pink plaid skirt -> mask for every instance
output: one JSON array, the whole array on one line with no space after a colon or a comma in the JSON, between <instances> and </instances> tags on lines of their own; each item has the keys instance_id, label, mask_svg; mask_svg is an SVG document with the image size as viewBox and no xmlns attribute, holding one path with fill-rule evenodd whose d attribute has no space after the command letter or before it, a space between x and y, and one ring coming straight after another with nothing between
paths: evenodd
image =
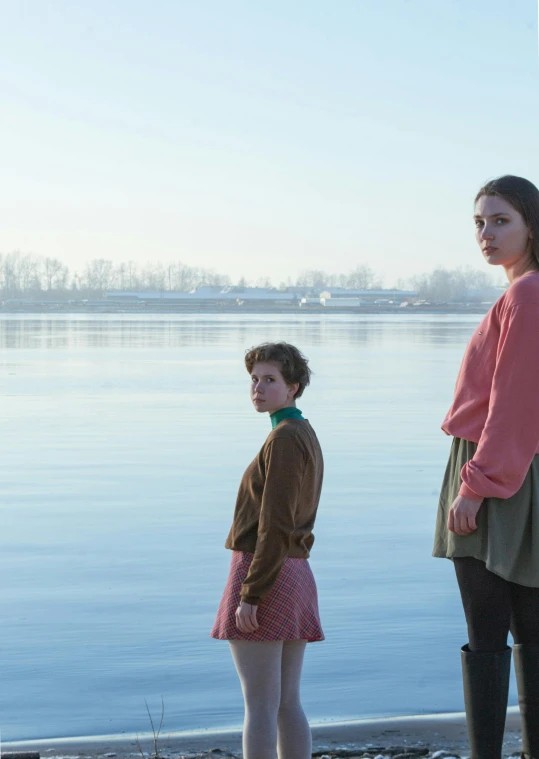
<instances>
[{"instance_id":1,"label":"pink plaid skirt","mask_svg":"<svg viewBox=\"0 0 539 759\"><path fill-rule=\"evenodd\" d=\"M236 639L256 641L305 640L311 642L325 640L319 616L317 590L314 578L308 560L299 558L286 558L277 580L267 596L261 602L258 607L257 616L259 627L254 633L244 634L235 625L235 613L240 601L241 587L246 577L254 554L233 551L229 575L211 634L213 638L224 640Z\"/></svg>"}]
</instances>

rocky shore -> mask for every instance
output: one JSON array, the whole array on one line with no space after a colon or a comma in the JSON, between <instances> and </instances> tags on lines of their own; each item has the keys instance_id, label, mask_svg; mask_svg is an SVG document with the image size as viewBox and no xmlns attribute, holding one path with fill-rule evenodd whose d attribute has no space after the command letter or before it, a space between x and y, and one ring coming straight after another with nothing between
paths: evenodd
<instances>
[{"instance_id":1,"label":"rocky shore","mask_svg":"<svg viewBox=\"0 0 539 759\"><path fill-rule=\"evenodd\" d=\"M320 724L312 726L313 742L313 759L452 759L466 759L470 756L464 713L417 716ZM65 738L2 743L2 753L19 751L39 751L41 759L143 759L156 759L155 746L152 735L139 736L116 735L84 738ZM157 759L242 759L240 731L221 732L199 731L195 733L162 733L157 744ZM520 756L520 717L517 706L508 710L503 752L504 758Z\"/></svg>"},{"instance_id":2,"label":"rocky shore","mask_svg":"<svg viewBox=\"0 0 539 759\"><path fill-rule=\"evenodd\" d=\"M312 759L466 759L467 755L462 755L455 751L425 747L395 746L374 746L368 745L363 747L349 748L323 748L312 752ZM128 756L142 759L143 754L146 759L242 759L242 752L234 753L226 749L212 748L207 751L199 752L176 753L163 750L156 755L149 752L134 752L120 755L115 752L94 755L82 754L65 754L61 753L44 755L61 759L112 759L120 756L124 757ZM520 752L517 748L510 753L504 752L504 758L514 757L516 759L520 756ZM18 755L2 754L7 759L19 759ZM44 758L40 754L40 759Z\"/></svg>"},{"instance_id":3,"label":"rocky shore","mask_svg":"<svg viewBox=\"0 0 539 759\"><path fill-rule=\"evenodd\" d=\"M312 755L312 759L464 759L460 754L440 749L433 751L428 748L414 748L399 746L393 747L375 747L375 751L369 747L359 749L317 750ZM242 755L229 752L217 748L201 754L182 754L174 759L241 759ZM520 758L520 751L517 750L510 754L504 754L504 757Z\"/></svg>"},{"instance_id":4,"label":"rocky shore","mask_svg":"<svg viewBox=\"0 0 539 759\"><path fill-rule=\"evenodd\" d=\"M466 759L456 752L442 749L432 750L428 748L415 748L400 746L388 747L368 747L353 749L321 749L312 753L312 759ZM242 753L233 753L219 748L215 748L203 753L159 754L162 759L242 759ZM520 756L520 751L516 750L511 753L503 753L505 759L512 757L516 759ZM105 754L105 757L116 757L115 753ZM69 757L69 759L78 759L78 757ZM138 757L142 759L139 752Z\"/></svg>"}]
</instances>

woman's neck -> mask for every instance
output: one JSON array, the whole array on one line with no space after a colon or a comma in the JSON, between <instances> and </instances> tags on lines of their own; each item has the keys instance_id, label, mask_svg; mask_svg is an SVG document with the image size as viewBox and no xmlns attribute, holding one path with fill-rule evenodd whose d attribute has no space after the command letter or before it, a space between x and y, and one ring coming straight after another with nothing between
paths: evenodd
<instances>
[{"instance_id":1,"label":"woman's neck","mask_svg":"<svg viewBox=\"0 0 539 759\"><path fill-rule=\"evenodd\" d=\"M510 284L511 284L526 274L539 271L539 263L534 259L527 259L523 261L518 261L513 265L505 267L505 273Z\"/></svg>"},{"instance_id":2,"label":"woman's neck","mask_svg":"<svg viewBox=\"0 0 539 759\"><path fill-rule=\"evenodd\" d=\"M273 429L282 421L287 418L303 419L301 411L294 406L290 406L279 409L271 414L270 413L270 417Z\"/></svg>"}]
</instances>

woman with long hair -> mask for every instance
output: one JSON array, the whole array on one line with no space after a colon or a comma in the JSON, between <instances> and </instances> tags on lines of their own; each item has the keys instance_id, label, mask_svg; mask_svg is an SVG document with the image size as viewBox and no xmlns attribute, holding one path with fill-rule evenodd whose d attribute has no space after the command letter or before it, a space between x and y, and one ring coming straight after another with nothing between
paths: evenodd
<instances>
[{"instance_id":1,"label":"woman with long hair","mask_svg":"<svg viewBox=\"0 0 539 759\"><path fill-rule=\"evenodd\" d=\"M468 344L456 383L454 401L441 427L453 440L439 503L433 556L453 559L468 628L468 641L461 653L465 704L472 759L500 759L506 717L511 655L506 639L510 630L514 641L513 652L522 721L522 755L539 759L539 336L539 189L525 178L507 175L485 183L475 198L474 218L477 242L487 263L504 268L509 285L481 322Z\"/></svg>"},{"instance_id":2,"label":"woman with long hair","mask_svg":"<svg viewBox=\"0 0 539 759\"><path fill-rule=\"evenodd\" d=\"M295 346L285 343L265 343L247 351L245 365L251 379L250 388L251 399L257 413L269 413L272 429L260 451L248 467L240 484L232 525L225 546L233 552L228 579L211 635L215 638L228 640L243 692L245 707L243 742L243 759L311 759L312 740L309 726L300 702L300 681L304 654L307 642L324 640L319 617L316 585L307 559L314 541L313 530L322 486L323 457L315 432L295 404L310 380L308 361Z\"/></svg>"}]
</instances>

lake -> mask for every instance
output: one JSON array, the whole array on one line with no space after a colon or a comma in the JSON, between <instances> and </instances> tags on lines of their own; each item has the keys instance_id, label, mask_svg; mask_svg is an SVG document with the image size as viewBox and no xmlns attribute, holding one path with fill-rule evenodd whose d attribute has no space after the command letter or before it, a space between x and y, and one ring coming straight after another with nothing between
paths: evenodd
<instances>
[{"instance_id":1,"label":"lake","mask_svg":"<svg viewBox=\"0 0 539 759\"><path fill-rule=\"evenodd\" d=\"M459 647L466 642L466 630L451 562L431 558L437 499L451 442L439 428L450 401L463 350L482 315L197 315L0 316L0 372L4 402L0 448L0 575L1 579L0 724L3 740L148 731L145 698L155 717L165 703L164 732L239 726L243 715L242 697L227 643L208 638L231 559L223 546L231 521L239 480L270 430L269 418L252 410L243 358L246 348L263 341L284 339L297 345L309 357L314 377L298 405L316 430L324 453L326 471L311 563L317 582L325 642L308 645L303 682L303 702L311 722L462 710ZM513 681L509 703L517 703Z\"/></svg>"}]
</instances>

